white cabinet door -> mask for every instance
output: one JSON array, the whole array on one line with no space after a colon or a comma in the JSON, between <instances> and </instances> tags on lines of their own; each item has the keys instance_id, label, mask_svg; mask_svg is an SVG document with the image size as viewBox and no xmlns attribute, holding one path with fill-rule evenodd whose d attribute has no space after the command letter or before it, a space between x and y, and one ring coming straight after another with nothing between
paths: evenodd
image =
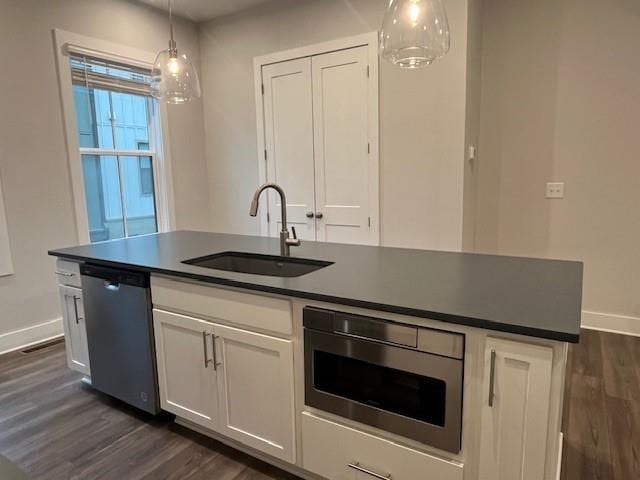
<instances>
[{"instance_id":1,"label":"white cabinet door","mask_svg":"<svg viewBox=\"0 0 640 480\"><path fill-rule=\"evenodd\" d=\"M85 320L84 315L83 298L81 289L67 286L59 286L63 318L63 325L65 336L65 344L68 367L86 375L90 375L90 368Z\"/></svg>"},{"instance_id":2,"label":"white cabinet door","mask_svg":"<svg viewBox=\"0 0 640 480\"><path fill-rule=\"evenodd\" d=\"M377 244L378 240L374 204L377 200L377 162L370 155L371 82L369 77L368 48L364 46L312 57L315 170L316 190L316 211L321 213L322 217L317 219L317 240L322 241L346 243Z\"/></svg>"},{"instance_id":3,"label":"white cabinet door","mask_svg":"<svg viewBox=\"0 0 640 480\"><path fill-rule=\"evenodd\" d=\"M221 410L219 432L246 445L290 463L295 463L295 449L293 359L292 341L272 337L225 326L215 325L217 340L220 404Z\"/></svg>"},{"instance_id":4,"label":"white cabinet door","mask_svg":"<svg viewBox=\"0 0 640 480\"><path fill-rule=\"evenodd\" d=\"M487 338L485 354L484 399L482 408L480 456L480 480L544 480L547 444L548 414L549 410L553 353L551 347L529 344L494 338Z\"/></svg>"},{"instance_id":5,"label":"white cabinet door","mask_svg":"<svg viewBox=\"0 0 640 480\"><path fill-rule=\"evenodd\" d=\"M206 428L215 429L217 424L218 401L217 392L217 376L215 367L213 337L214 333L213 324L194 318L154 309L153 314L159 388L162 408Z\"/></svg>"},{"instance_id":6,"label":"white cabinet door","mask_svg":"<svg viewBox=\"0 0 640 480\"><path fill-rule=\"evenodd\" d=\"M310 240L316 240L315 221L308 213L313 213L315 205L314 178L311 72L311 59L303 58L265 66L261 69L264 88L263 104L267 171L267 180L279 184L286 191L288 224L295 227L299 238ZM280 213L281 209L279 198L273 191L268 191L269 215L268 230L270 236L278 236L281 229Z\"/></svg>"}]
</instances>

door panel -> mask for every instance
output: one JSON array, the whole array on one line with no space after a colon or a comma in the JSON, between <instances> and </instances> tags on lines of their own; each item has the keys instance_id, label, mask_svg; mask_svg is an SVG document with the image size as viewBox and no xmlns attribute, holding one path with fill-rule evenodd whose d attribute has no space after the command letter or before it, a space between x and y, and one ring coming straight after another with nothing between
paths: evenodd
<instances>
[{"instance_id":1,"label":"door panel","mask_svg":"<svg viewBox=\"0 0 640 480\"><path fill-rule=\"evenodd\" d=\"M529 344L488 337L485 352L485 372L481 421L480 470L479 479L484 480L543 480L545 469L553 352L551 347ZM492 391L492 402L488 400ZM493 363L493 379L491 373Z\"/></svg>"},{"instance_id":2,"label":"door panel","mask_svg":"<svg viewBox=\"0 0 640 480\"><path fill-rule=\"evenodd\" d=\"M295 463L295 436L293 406L293 358L292 341L272 337L216 324L220 378L219 383L221 413L220 424L220 432L251 447L290 463Z\"/></svg>"},{"instance_id":3,"label":"door panel","mask_svg":"<svg viewBox=\"0 0 640 480\"><path fill-rule=\"evenodd\" d=\"M86 328L84 314L82 290L76 288L65 286L59 286L63 318L63 325L65 333L65 344L68 367L72 369L90 376L90 367L88 351Z\"/></svg>"},{"instance_id":4,"label":"door panel","mask_svg":"<svg viewBox=\"0 0 640 480\"><path fill-rule=\"evenodd\" d=\"M215 429L217 422L218 399L217 394L217 379L213 356L213 336L214 332L212 324L190 317L153 309L159 388L162 409L173 413L210 429Z\"/></svg>"},{"instance_id":5,"label":"door panel","mask_svg":"<svg viewBox=\"0 0 640 480\"><path fill-rule=\"evenodd\" d=\"M368 224L371 210L370 176L372 172L369 155L369 101L368 50L366 46L312 57L314 134L315 169L316 179L316 211L322 212L322 218L317 220L317 239L321 241L349 243L377 243Z\"/></svg>"},{"instance_id":6,"label":"door panel","mask_svg":"<svg viewBox=\"0 0 640 480\"><path fill-rule=\"evenodd\" d=\"M276 183L283 187L287 196L287 207L288 223L295 228L300 239L316 240L315 223L312 218L307 218L306 214L313 211L315 194L314 189L313 141L311 75L311 60L305 58L264 66L262 70L263 88L265 143L267 154L267 181ZM269 228L269 235L277 237L281 229L279 198L275 192L268 191L268 201L270 217Z\"/></svg>"}]
</instances>

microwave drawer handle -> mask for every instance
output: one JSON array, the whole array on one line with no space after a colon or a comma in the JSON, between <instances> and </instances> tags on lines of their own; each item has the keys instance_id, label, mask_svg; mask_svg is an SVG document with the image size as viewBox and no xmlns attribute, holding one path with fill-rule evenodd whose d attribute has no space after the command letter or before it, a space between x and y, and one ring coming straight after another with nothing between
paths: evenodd
<instances>
[{"instance_id":1,"label":"microwave drawer handle","mask_svg":"<svg viewBox=\"0 0 640 480\"><path fill-rule=\"evenodd\" d=\"M355 470L366 474L375 478L379 480L392 480L392 476L390 473L385 476L372 471L368 469L361 466L359 462L357 462L348 464L348 467Z\"/></svg>"}]
</instances>

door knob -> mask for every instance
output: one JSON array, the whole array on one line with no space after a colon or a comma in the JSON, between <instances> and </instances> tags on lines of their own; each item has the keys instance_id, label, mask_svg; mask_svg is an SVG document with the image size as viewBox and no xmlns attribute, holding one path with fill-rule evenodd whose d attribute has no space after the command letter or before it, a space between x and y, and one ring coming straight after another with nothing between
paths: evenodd
<instances>
[{"instance_id":1,"label":"door knob","mask_svg":"<svg viewBox=\"0 0 640 480\"><path fill-rule=\"evenodd\" d=\"M321 212L316 212L316 214L315 215L317 219L322 219L323 217L323 213Z\"/></svg>"},{"instance_id":2,"label":"door knob","mask_svg":"<svg viewBox=\"0 0 640 480\"><path fill-rule=\"evenodd\" d=\"M315 215L313 211L309 211L306 213L306 217L309 218L314 218Z\"/></svg>"}]
</instances>

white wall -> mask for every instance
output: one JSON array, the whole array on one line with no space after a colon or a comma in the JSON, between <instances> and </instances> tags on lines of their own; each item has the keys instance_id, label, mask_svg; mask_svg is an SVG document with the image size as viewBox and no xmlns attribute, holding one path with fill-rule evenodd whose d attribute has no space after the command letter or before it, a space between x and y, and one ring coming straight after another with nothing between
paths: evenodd
<instances>
[{"instance_id":1,"label":"white wall","mask_svg":"<svg viewBox=\"0 0 640 480\"><path fill-rule=\"evenodd\" d=\"M166 14L125 1L75 0L0 0L0 19L2 71L0 75L0 91L3 97L0 106L0 169L15 275L0 278L0 351L10 347L16 339L38 334L38 329L30 328L60 317L60 310L53 270L55 261L47 256L47 250L77 244L71 188L65 145L52 36L52 28L58 28L151 51L166 48L168 27ZM177 227L205 229L211 225L206 207L208 200L208 187L204 178L205 168L201 101L186 106L170 107L169 112L169 132L173 165ZM198 58L198 40L196 26L185 21L177 21L177 44ZM22 329L29 329L21 334L11 334Z\"/></svg>"},{"instance_id":2,"label":"white wall","mask_svg":"<svg viewBox=\"0 0 640 480\"><path fill-rule=\"evenodd\" d=\"M465 139L467 44L467 0L445 0L453 36L452 50L446 58L423 70L403 71L384 62L381 66L381 240L384 245L457 250L462 248L463 188ZM259 223L248 216L249 202L258 183L258 164L256 140L253 58L259 55L367 32L379 30L387 0L282 0L203 24L200 28L205 129L213 226L216 231L259 234Z\"/></svg>"},{"instance_id":3,"label":"white wall","mask_svg":"<svg viewBox=\"0 0 640 480\"><path fill-rule=\"evenodd\" d=\"M640 67L637 50L640 43L640 4L635 0L600 1L596 0L484 0L481 133L481 154L479 169L476 247L481 251L582 260L585 265L583 323L608 328L640 332L640 178L638 114L640 110ZM561 201L544 199L545 183L551 181L566 182L566 198Z\"/></svg>"}]
</instances>

